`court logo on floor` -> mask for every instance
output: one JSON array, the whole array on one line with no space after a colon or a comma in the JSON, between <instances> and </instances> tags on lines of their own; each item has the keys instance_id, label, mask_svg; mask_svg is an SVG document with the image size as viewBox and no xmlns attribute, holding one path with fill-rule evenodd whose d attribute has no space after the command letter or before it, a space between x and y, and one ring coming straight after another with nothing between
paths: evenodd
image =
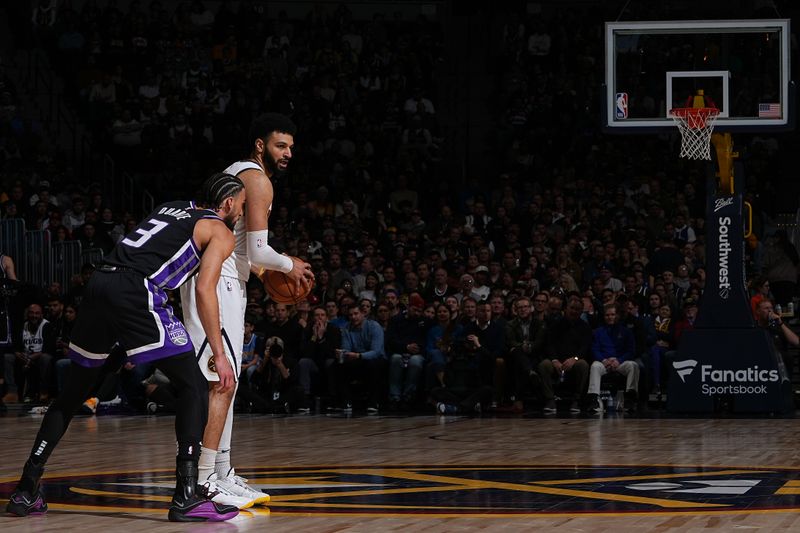
<instances>
[{"instance_id":1,"label":"court logo on floor","mask_svg":"<svg viewBox=\"0 0 800 533\"><path fill-rule=\"evenodd\" d=\"M268 508L271 514L341 514L497 517L501 516L630 513L664 514L753 512L758 511L800 511L800 470L744 467L538 465L472 466L398 465L394 466L264 467L244 469L238 473L249 478L250 485L272 495ZM46 478L44 484L48 502L52 509L143 512L166 508L171 497L174 480L172 471L85 474ZM16 484L11 480L0 484L0 498L7 498Z\"/></svg>"}]
</instances>

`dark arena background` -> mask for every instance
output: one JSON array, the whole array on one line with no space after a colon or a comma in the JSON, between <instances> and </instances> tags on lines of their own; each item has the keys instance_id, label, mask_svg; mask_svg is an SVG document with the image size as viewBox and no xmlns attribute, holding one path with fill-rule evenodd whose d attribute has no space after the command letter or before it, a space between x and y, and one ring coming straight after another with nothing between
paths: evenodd
<instances>
[{"instance_id":1,"label":"dark arena background","mask_svg":"<svg viewBox=\"0 0 800 533\"><path fill-rule=\"evenodd\" d=\"M274 201L269 218L269 246L310 263L316 282L306 298L291 305L274 302L256 275L247 283L243 364L235 404L231 462L252 487L271 496L219 527L251 531L702 530L791 531L800 526L800 466L796 435L800 364L797 94L799 3L783 0L649 2L641 0L437 1L14 0L0 4L0 506L9 502L45 412L67 384L70 334L91 278L117 244L138 227L161 202L194 199L204 179L251 153L250 122L265 112L283 113L298 126L287 169L273 174ZM0 515L2 531L178 530L166 517L175 484L175 404L168 379L149 364L132 364L117 346L48 464L41 486L50 510L42 516ZM179 293L169 292L175 322L184 318ZM358 349L362 331L374 331L369 349Z\"/></svg>"}]
</instances>

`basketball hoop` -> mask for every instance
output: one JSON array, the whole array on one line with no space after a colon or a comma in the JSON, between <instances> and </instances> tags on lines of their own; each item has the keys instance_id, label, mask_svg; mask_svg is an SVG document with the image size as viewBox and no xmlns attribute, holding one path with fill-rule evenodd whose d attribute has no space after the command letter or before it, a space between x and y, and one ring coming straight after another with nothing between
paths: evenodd
<instances>
[{"instance_id":1,"label":"basketball hoop","mask_svg":"<svg viewBox=\"0 0 800 533\"><path fill-rule=\"evenodd\" d=\"M695 108L691 107L673 108L670 113L681 134L682 138L680 157L690 159L698 160L702 159L711 160L710 149L710 141L715 121L720 112L718 108L708 107Z\"/></svg>"}]
</instances>

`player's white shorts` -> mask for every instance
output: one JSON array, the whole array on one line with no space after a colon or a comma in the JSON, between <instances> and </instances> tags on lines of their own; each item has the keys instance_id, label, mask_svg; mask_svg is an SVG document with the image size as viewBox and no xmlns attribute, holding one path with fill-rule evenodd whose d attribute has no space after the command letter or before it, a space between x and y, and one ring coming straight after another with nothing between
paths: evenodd
<instances>
[{"instance_id":1,"label":"player's white shorts","mask_svg":"<svg viewBox=\"0 0 800 533\"><path fill-rule=\"evenodd\" d=\"M217 286L217 293L220 309L220 324L222 329L223 345L237 381L241 371L244 332L244 319L247 301L246 288L246 283L236 278L221 276ZM200 369L209 381L219 381L212 356L212 352L198 314L195 291L197 276L193 276L180 289L184 319L184 323L194 345Z\"/></svg>"}]
</instances>

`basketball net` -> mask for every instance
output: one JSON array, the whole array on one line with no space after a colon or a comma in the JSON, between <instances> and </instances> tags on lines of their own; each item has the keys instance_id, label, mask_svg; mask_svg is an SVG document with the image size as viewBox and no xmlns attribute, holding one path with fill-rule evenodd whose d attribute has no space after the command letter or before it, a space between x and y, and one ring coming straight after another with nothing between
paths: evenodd
<instances>
[{"instance_id":1,"label":"basketball net","mask_svg":"<svg viewBox=\"0 0 800 533\"><path fill-rule=\"evenodd\" d=\"M719 109L712 107L687 107L683 108L675 108L670 111L670 115L677 126L682 137L680 157L688 159L701 160L711 160L710 147L710 141L715 121L719 114Z\"/></svg>"}]
</instances>

